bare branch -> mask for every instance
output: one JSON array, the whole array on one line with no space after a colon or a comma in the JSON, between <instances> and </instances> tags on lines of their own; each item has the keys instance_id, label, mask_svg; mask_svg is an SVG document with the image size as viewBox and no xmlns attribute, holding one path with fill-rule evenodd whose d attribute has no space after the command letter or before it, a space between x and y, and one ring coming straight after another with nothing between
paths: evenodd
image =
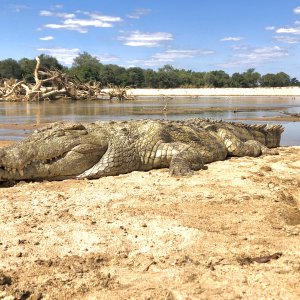
<instances>
[{"instance_id":1,"label":"bare branch","mask_svg":"<svg viewBox=\"0 0 300 300\"><path fill-rule=\"evenodd\" d=\"M104 95L108 96L110 100L116 97L119 101L132 100L135 98L127 93L131 87L121 87L110 85L110 89L108 92L104 92L101 88L100 82L92 82L84 83L76 76L71 77L64 73L58 70L40 70L41 62L39 57L36 57L36 64L33 75L35 83L33 84L28 84L24 81L10 80L0 80L0 99L12 101L38 101L46 99L55 100L63 97L67 97L73 100L86 99L98 99Z\"/></svg>"}]
</instances>

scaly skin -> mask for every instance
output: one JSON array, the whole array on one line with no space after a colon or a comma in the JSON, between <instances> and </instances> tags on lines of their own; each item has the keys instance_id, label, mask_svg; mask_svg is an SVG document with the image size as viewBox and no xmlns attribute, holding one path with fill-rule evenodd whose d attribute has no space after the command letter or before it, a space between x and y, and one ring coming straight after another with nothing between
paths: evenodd
<instances>
[{"instance_id":1,"label":"scaly skin","mask_svg":"<svg viewBox=\"0 0 300 300\"><path fill-rule=\"evenodd\" d=\"M257 156L264 153L275 154L274 150L268 149L279 146L281 134L283 130L281 126L249 125L199 119L190 119L183 121L173 121L143 120L123 122L69 123L55 123L33 134L25 140L0 150L0 181L47 179L82 178L99 178L105 176L122 174L137 170L146 171L156 168L169 167L170 175L186 175L203 168L204 164L219 160L223 160L228 156Z\"/></svg>"}]
</instances>

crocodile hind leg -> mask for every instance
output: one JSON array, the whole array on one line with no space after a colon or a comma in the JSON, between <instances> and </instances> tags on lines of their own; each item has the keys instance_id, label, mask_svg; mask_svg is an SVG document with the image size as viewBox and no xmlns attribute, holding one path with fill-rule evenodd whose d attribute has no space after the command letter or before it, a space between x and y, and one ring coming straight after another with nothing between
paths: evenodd
<instances>
[{"instance_id":1,"label":"crocodile hind leg","mask_svg":"<svg viewBox=\"0 0 300 300\"><path fill-rule=\"evenodd\" d=\"M140 153L141 163L140 170L146 171L148 170L160 168L169 167L169 173L172 175L183 175L181 176L192 174L194 170L198 170L203 168L204 166L202 154L197 147L185 143L179 142L165 142L161 140L151 146L151 149L146 149Z\"/></svg>"},{"instance_id":2,"label":"crocodile hind leg","mask_svg":"<svg viewBox=\"0 0 300 300\"><path fill-rule=\"evenodd\" d=\"M193 173L193 171L199 170L204 168L204 165L201 153L195 148L191 146L187 145L188 146L184 147L173 156L170 163L169 170L170 175L177 176L181 175L179 176L189 175Z\"/></svg>"},{"instance_id":3,"label":"crocodile hind leg","mask_svg":"<svg viewBox=\"0 0 300 300\"><path fill-rule=\"evenodd\" d=\"M268 148L264 146L259 142L253 139L250 139L246 141L242 141L239 137L230 130L224 129L223 128L218 130L218 135L220 136L224 143L228 151L228 155L231 156L247 156L256 157L262 154L262 150L268 149Z\"/></svg>"}]
</instances>

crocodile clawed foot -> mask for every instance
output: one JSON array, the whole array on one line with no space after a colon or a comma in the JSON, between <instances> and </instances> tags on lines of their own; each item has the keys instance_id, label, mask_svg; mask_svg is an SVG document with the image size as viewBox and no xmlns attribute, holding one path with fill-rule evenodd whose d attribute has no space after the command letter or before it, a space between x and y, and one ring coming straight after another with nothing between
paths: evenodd
<instances>
[{"instance_id":1,"label":"crocodile clawed foot","mask_svg":"<svg viewBox=\"0 0 300 300\"><path fill-rule=\"evenodd\" d=\"M262 154L265 155L279 155L279 154L278 150L274 149L271 149L266 147L262 147Z\"/></svg>"},{"instance_id":2,"label":"crocodile clawed foot","mask_svg":"<svg viewBox=\"0 0 300 300\"><path fill-rule=\"evenodd\" d=\"M193 175L194 173L194 171L187 167L181 166L174 166L170 168L169 173L172 176L186 176Z\"/></svg>"}]
</instances>

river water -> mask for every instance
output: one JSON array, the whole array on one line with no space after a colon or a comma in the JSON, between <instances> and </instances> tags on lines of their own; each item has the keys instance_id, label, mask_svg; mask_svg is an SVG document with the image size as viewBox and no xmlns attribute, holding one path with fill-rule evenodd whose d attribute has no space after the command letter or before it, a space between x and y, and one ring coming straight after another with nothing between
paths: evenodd
<instances>
[{"instance_id":1,"label":"river water","mask_svg":"<svg viewBox=\"0 0 300 300\"><path fill-rule=\"evenodd\" d=\"M261 118L279 116L286 116L287 113L300 113L300 97L272 97L176 97L167 99L159 97L144 97L134 101L121 103L117 102L110 103L109 101L72 101L63 100L54 102L24 103L16 103L10 102L0 103L0 124L37 124L60 121L72 121L123 120L147 118L156 119L182 119L196 117L228 120L235 121L242 121L246 123L267 123L263 121L252 121L253 118ZM282 124L285 128L282 138L282 145L300 145L300 122L267 122L271 124ZM0 129L0 140L20 140L31 131L16 129L12 128Z\"/></svg>"}]
</instances>

